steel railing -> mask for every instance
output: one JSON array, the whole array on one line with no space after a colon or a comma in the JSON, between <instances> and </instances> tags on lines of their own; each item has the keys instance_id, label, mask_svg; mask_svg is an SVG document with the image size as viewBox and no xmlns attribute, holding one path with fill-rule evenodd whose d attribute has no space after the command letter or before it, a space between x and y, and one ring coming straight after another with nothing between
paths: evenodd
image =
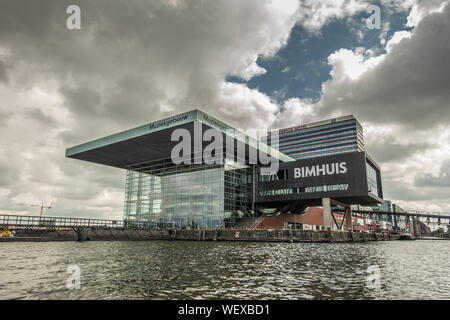
<instances>
[{"instance_id":1,"label":"steel railing","mask_svg":"<svg viewBox=\"0 0 450 320\"><path fill-rule=\"evenodd\" d=\"M431 212L411 211L393 212L389 211L373 210L374 211L364 210L352 210L353 215L354 214L369 215L387 215L406 216L417 217L421 218L428 217L433 218L450 219L450 213L441 213ZM343 211L345 210L341 208L337 208L333 210L339 211Z\"/></svg>"},{"instance_id":2,"label":"steel railing","mask_svg":"<svg viewBox=\"0 0 450 320\"><path fill-rule=\"evenodd\" d=\"M125 223L121 220L90 219L88 218L56 217L15 215L4 215L0 215L0 226L9 227L21 227L25 228L29 227L32 228L36 227L57 228L66 228L89 227L118 228L123 228Z\"/></svg>"}]
</instances>

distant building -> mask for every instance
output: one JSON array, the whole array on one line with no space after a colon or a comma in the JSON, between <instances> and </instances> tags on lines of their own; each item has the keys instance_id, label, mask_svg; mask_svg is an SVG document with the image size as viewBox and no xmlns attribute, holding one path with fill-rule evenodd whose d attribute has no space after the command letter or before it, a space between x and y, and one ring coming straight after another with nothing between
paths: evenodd
<instances>
[{"instance_id":1,"label":"distant building","mask_svg":"<svg viewBox=\"0 0 450 320\"><path fill-rule=\"evenodd\" d=\"M278 130L278 139L272 139L272 134L270 130L267 136L261 138L261 142L266 144L288 156L296 160L305 160L313 158L320 158L360 152L365 153L363 130L361 125L353 115L340 117L296 126ZM382 198L381 172L380 168L370 156L366 153L366 173L369 193Z\"/></svg>"},{"instance_id":2,"label":"distant building","mask_svg":"<svg viewBox=\"0 0 450 320\"><path fill-rule=\"evenodd\" d=\"M388 200L384 200L383 203L377 206L373 206L372 209L377 211L394 212L404 212L406 211L399 206L399 205L392 203L392 201Z\"/></svg>"},{"instance_id":3,"label":"distant building","mask_svg":"<svg viewBox=\"0 0 450 320\"><path fill-rule=\"evenodd\" d=\"M356 205L352 205L351 208L353 210L360 210L369 211L373 211L372 207L364 206L357 204Z\"/></svg>"},{"instance_id":4,"label":"distant building","mask_svg":"<svg viewBox=\"0 0 450 320\"><path fill-rule=\"evenodd\" d=\"M377 206L373 206L372 209L376 211L382 211L389 212L393 212L392 207L392 202L389 200L384 200L383 203Z\"/></svg>"},{"instance_id":5,"label":"distant building","mask_svg":"<svg viewBox=\"0 0 450 320\"><path fill-rule=\"evenodd\" d=\"M405 212L405 210L398 205L393 203L389 200L383 200L383 203L377 206L373 206L372 208L374 211L393 212ZM398 219L396 215L393 215L386 214L382 215L382 220L391 222L393 224L394 228L398 228Z\"/></svg>"},{"instance_id":6,"label":"distant building","mask_svg":"<svg viewBox=\"0 0 450 320\"><path fill-rule=\"evenodd\" d=\"M364 151L364 144L363 131L362 127L353 115L352 115L291 127L279 130L279 145L272 145L270 130L268 136L261 138L262 142L272 146L287 155L295 159L301 159L353 152L360 152Z\"/></svg>"},{"instance_id":7,"label":"distant building","mask_svg":"<svg viewBox=\"0 0 450 320\"><path fill-rule=\"evenodd\" d=\"M400 207L400 206L396 204L392 204L392 211L395 212L405 212L405 210Z\"/></svg>"}]
</instances>

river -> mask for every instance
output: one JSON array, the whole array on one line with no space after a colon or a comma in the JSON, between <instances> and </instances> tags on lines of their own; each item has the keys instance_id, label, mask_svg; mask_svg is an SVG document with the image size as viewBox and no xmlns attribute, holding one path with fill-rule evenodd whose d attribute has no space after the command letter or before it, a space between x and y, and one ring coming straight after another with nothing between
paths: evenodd
<instances>
[{"instance_id":1,"label":"river","mask_svg":"<svg viewBox=\"0 0 450 320\"><path fill-rule=\"evenodd\" d=\"M417 240L358 243L284 243L165 241L57 242L8 242L0 243L0 299L450 299L450 241Z\"/></svg>"}]
</instances>

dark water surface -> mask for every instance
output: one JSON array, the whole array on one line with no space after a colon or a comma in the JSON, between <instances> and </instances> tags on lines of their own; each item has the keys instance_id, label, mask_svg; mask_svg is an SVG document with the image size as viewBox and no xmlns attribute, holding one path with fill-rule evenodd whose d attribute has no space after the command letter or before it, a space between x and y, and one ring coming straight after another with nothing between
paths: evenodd
<instances>
[{"instance_id":1,"label":"dark water surface","mask_svg":"<svg viewBox=\"0 0 450 320\"><path fill-rule=\"evenodd\" d=\"M381 242L333 244L284 243L191 242L185 241L91 242L0 243L0 299L450 299L450 241L418 241ZM66 285L69 275L66 268L71 265L78 265L81 272L81 289L68 289ZM368 266L378 266L380 271L380 289L367 284Z\"/></svg>"}]
</instances>

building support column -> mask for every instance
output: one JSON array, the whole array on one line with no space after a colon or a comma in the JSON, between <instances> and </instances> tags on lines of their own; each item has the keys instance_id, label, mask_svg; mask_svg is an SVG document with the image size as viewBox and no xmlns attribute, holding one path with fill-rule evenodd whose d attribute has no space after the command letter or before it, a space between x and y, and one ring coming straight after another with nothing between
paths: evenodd
<instances>
[{"instance_id":1,"label":"building support column","mask_svg":"<svg viewBox=\"0 0 450 320\"><path fill-rule=\"evenodd\" d=\"M331 230L332 228L332 222L331 203L331 199L329 198L322 198L323 218L323 225L325 230Z\"/></svg>"},{"instance_id":2,"label":"building support column","mask_svg":"<svg viewBox=\"0 0 450 320\"><path fill-rule=\"evenodd\" d=\"M347 230L348 231L353 231L353 223L351 207L349 206L348 205L345 209L345 222Z\"/></svg>"},{"instance_id":3,"label":"building support column","mask_svg":"<svg viewBox=\"0 0 450 320\"><path fill-rule=\"evenodd\" d=\"M421 236L420 223L418 218L413 218L414 232L414 236L419 236L419 237Z\"/></svg>"},{"instance_id":4,"label":"building support column","mask_svg":"<svg viewBox=\"0 0 450 320\"><path fill-rule=\"evenodd\" d=\"M84 241L89 240L88 235L89 228L81 227L77 227L79 228L74 228L74 229L77 234L77 240L80 241Z\"/></svg>"}]
</instances>

